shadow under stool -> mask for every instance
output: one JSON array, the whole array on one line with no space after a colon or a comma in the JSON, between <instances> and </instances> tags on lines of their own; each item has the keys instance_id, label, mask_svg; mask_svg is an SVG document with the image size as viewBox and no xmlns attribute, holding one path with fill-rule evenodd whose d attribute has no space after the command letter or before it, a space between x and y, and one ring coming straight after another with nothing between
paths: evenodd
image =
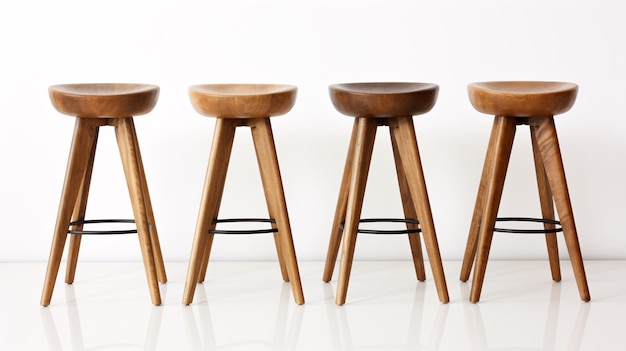
<instances>
[{"instance_id":1,"label":"shadow under stool","mask_svg":"<svg viewBox=\"0 0 626 351\"><path fill-rule=\"evenodd\" d=\"M561 280L560 267L556 233L563 232L580 296L583 301L589 301L590 297L564 170L553 116L566 112L572 107L576 99L578 86L574 83L518 81L472 83L468 85L469 98L473 106L477 111L495 116L469 233L460 278L463 282L468 280L473 265L475 265L470 297L470 302L479 302L491 244L494 232L545 234L552 277L557 282ZM542 214L541 219L512 217L497 217L499 207L517 125L529 125ZM535 222L543 224L543 229L513 229L495 228L496 222ZM558 212L559 220L555 220L554 206Z\"/></svg>"},{"instance_id":2,"label":"shadow under stool","mask_svg":"<svg viewBox=\"0 0 626 351\"><path fill-rule=\"evenodd\" d=\"M154 85L134 84L69 84L51 86L48 91L52 104L60 113L76 117L75 126L48 264L41 301L41 306L49 306L68 234L70 239L65 283L73 284L82 235L128 234L138 233L141 251L153 305L161 305L161 300L158 282L165 283L167 280L155 222L134 123L133 116L147 114L153 109L158 99L159 87ZM102 126L114 126L132 206L134 219L122 219L86 220L85 215L99 131ZM84 226L97 223L135 223L136 229L124 230L84 230Z\"/></svg>"},{"instance_id":3,"label":"shadow under stool","mask_svg":"<svg viewBox=\"0 0 626 351\"><path fill-rule=\"evenodd\" d=\"M290 111L296 101L297 87L289 85L255 84L215 84L211 85L197 85L189 88L191 103L199 114L217 118L209 160L183 296L183 304L188 305L192 303L197 284L205 280L214 234L250 234L273 233L283 280L290 282L293 296L296 304L304 304L304 298L279 167L270 120L270 117L282 115ZM219 211L235 134L237 127L250 127L270 219L247 218L218 219ZM219 223L254 222L269 223L270 229L248 230L228 230L216 229Z\"/></svg>"},{"instance_id":4,"label":"shadow under stool","mask_svg":"<svg viewBox=\"0 0 626 351\"><path fill-rule=\"evenodd\" d=\"M426 280L425 269L419 233L422 233L440 301L445 303L449 302L449 298L424 177L414 128L412 116L426 113L431 110L437 100L438 86L434 84L422 83L348 83L331 85L329 91L332 103L339 112L355 118L336 209L323 276L324 282L329 282L332 278L335 263L341 245L342 251L336 299L336 304L341 305L345 304L348 285L358 233L383 234L404 234L408 236L417 277L420 282ZM389 126L390 135L405 219L380 218L364 219L360 218L376 132L379 126ZM406 230L372 230L359 228L359 224L372 222L393 223L406 223Z\"/></svg>"}]
</instances>

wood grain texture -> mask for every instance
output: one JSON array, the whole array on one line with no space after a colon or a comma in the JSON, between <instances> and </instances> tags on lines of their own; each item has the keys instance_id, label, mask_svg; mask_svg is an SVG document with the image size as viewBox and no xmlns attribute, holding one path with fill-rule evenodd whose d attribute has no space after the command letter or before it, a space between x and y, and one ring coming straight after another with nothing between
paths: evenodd
<instances>
[{"instance_id":1,"label":"wood grain texture","mask_svg":"<svg viewBox=\"0 0 626 351\"><path fill-rule=\"evenodd\" d=\"M67 236L67 232L71 218L87 168L93 144L97 133L97 128L104 122L100 120L81 119L77 118L75 124L74 133L71 145L61 197L47 268L40 304L47 307L50 304Z\"/></svg>"},{"instance_id":2,"label":"wood grain texture","mask_svg":"<svg viewBox=\"0 0 626 351\"><path fill-rule=\"evenodd\" d=\"M515 119L504 117L496 117L496 123L493 125L497 133L493 147L492 160L484 195L484 206L479 227L474 272L470 296L470 301L475 303L479 301L486 270L495 224L503 189L514 138L516 128Z\"/></svg>"},{"instance_id":3,"label":"wood grain texture","mask_svg":"<svg viewBox=\"0 0 626 351\"><path fill-rule=\"evenodd\" d=\"M358 233L360 218L377 128L381 126L389 127L395 165L405 218L419 221L419 225L407 223L407 228L414 229L421 228L439 296L440 301L447 303L449 299L446 283L425 183L412 119L412 115L428 112L435 104L438 91L438 85L424 83L350 83L331 85L329 89L331 100L337 110L355 118L334 218L326 259L323 279L326 283L331 280L338 251L342 252L339 269L339 275L335 300L336 304L341 305L345 304ZM424 281L426 277L421 244L419 234L408 234L417 280ZM339 227L343 223L343 230Z\"/></svg>"},{"instance_id":4,"label":"wood grain texture","mask_svg":"<svg viewBox=\"0 0 626 351\"><path fill-rule=\"evenodd\" d=\"M156 305L162 304L158 282L166 283L167 279L140 151L132 116L147 113L152 110L158 99L159 87L153 85L135 84L67 84L50 86L49 93L52 104L59 112L77 117L55 229L41 301L42 306L49 306L70 223L84 220L96 150L99 128L106 125L114 126L130 196L152 302ZM71 235L65 282L71 284L74 280L82 235ZM70 226L74 230L82 230L83 224Z\"/></svg>"},{"instance_id":5,"label":"wood grain texture","mask_svg":"<svg viewBox=\"0 0 626 351\"><path fill-rule=\"evenodd\" d=\"M132 206L138 236L146 275L150 293L153 304L158 306L162 304L159 288L154 246L150 232L147 207L145 205L147 199L144 191L145 187L140 169L140 158L138 157L139 151L136 147L133 121L132 118L121 118L119 119L114 119L112 123L115 128L116 135Z\"/></svg>"},{"instance_id":6,"label":"wood grain texture","mask_svg":"<svg viewBox=\"0 0 626 351\"><path fill-rule=\"evenodd\" d=\"M390 126L389 130L396 169L396 173L398 180L399 189L404 213L404 218L411 219L418 219L417 210L413 201L413 197L411 193L409 182L405 173L405 169L403 164L400 150L397 139L394 133L395 127ZM419 233L409 233L408 237L412 255L416 276L419 281L425 281L426 277L424 261ZM415 230L419 229L420 225L416 224L407 223L407 229Z\"/></svg>"},{"instance_id":7,"label":"wood grain texture","mask_svg":"<svg viewBox=\"0 0 626 351\"><path fill-rule=\"evenodd\" d=\"M412 117L404 117L389 119L389 126L392 137L397 145L399 158L400 158L404 177L408 186L408 192L413 202L412 208L416 210L425 245L439 298L442 303L449 303L449 298L446 281L433 219L424 175L416 137Z\"/></svg>"},{"instance_id":8,"label":"wood grain texture","mask_svg":"<svg viewBox=\"0 0 626 351\"><path fill-rule=\"evenodd\" d=\"M206 274L206 269L208 265L214 234L208 232L216 227L214 221L218 216L235 134L235 129L238 125L239 121L218 118L216 122L211 150L202 195L196 228L183 296L183 304L187 305L192 304L197 283L202 283Z\"/></svg>"},{"instance_id":9,"label":"wood grain texture","mask_svg":"<svg viewBox=\"0 0 626 351\"><path fill-rule=\"evenodd\" d=\"M273 84L208 84L204 85L196 85L189 87L189 95L193 106L199 114L206 116L224 118L262 118L282 115L290 111L295 103L297 92L297 87L291 85Z\"/></svg>"},{"instance_id":10,"label":"wood grain texture","mask_svg":"<svg viewBox=\"0 0 626 351\"><path fill-rule=\"evenodd\" d=\"M351 183L352 168L354 161L358 123L354 121L345 164L333 221L323 274L323 282L330 282L332 278L341 244L343 233L340 226L344 223Z\"/></svg>"},{"instance_id":11,"label":"wood grain texture","mask_svg":"<svg viewBox=\"0 0 626 351\"><path fill-rule=\"evenodd\" d=\"M256 152L262 182L270 216L275 219L278 232L275 236L281 270L287 270L287 277L292 289L292 294L296 303L302 305L305 301L297 262L297 258L293 240L285 197L273 135L269 118L262 118L249 121ZM285 278L283 271L283 279Z\"/></svg>"},{"instance_id":12,"label":"wood grain texture","mask_svg":"<svg viewBox=\"0 0 626 351\"><path fill-rule=\"evenodd\" d=\"M517 117L544 117L557 115L568 111L573 105L577 96L578 86L572 83L556 82L512 81L498 81L496 82L477 82L468 84L468 93L470 101L476 110L491 115Z\"/></svg>"},{"instance_id":13,"label":"wood grain texture","mask_svg":"<svg viewBox=\"0 0 626 351\"><path fill-rule=\"evenodd\" d=\"M62 114L87 118L121 118L146 114L152 110L157 102L160 90L158 86L143 84L65 84L50 86L48 90L50 99L54 107Z\"/></svg>"},{"instance_id":14,"label":"wood grain texture","mask_svg":"<svg viewBox=\"0 0 626 351\"><path fill-rule=\"evenodd\" d=\"M555 220L554 203L553 198L545 168L543 164L543 160L535 132L536 128L530 127L532 148L537 180L539 197L542 214L542 219ZM561 281L560 260L558 250L557 233L548 233L545 235L548 254L551 270L552 279L557 282ZM544 223L544 230L554 230L556 225L549 223Z\"/></svg>"},{"instance_id":15,"label":"wood grain texture","mask_svg":"<svg viewBox=\"0 0 626 351\"><path fill-rule=\"evenodd\" d=\"M140 190L142 192L147 219L149 226L149 231L153 254L157 272L157 278L160 283L167 283L167 278L158 233L157 227L147 183L144 167L136 131L133 119L129 119L130 134L133 144L137 161Z\"/></svg>"},{"instance_id":16,"label":"wood grain texture","mask_svg":"<svg viewBox=\"0 0 626 351\"><path fill-rule=\"evenodd\" d=\"M412 116L425 113L431 110L436 101L438 93L438 85L428 83L408 83L402 82L374 83L354 83L336 84L329 86L330 98L335 108L340 112L346 115L356 117L374 117L378 118L389 117Z\"/></svg>"},{"instance_id":17,"label":"wood grain texture","mask_svg":"<svg viewBox=\"0 0 626 351\"><path fill-rule=\"evenodd\" d=\"M576 280L581 300L589 302L591 298L585 272L582 255L566 180L554 119L550 118L536 118L530 119L529 123L533 129L543 161L546 173L554 199L555 204L563 231L569 256Z\"/></svg>"},{"instance_id":18,"label":"wood grain texture","mask_svg":"<svg viewBox=\"0 0 626 351\"><path fill-rule=\"evenodd\" d=\"M99 130L97 127L92 143L91 150L83 180L80 189L78 197L72 217L70 222L81 222L85 220L85 216L93 167L94 163ZM70 235L70 241L66 269L66 276L65 281L68 285L74 282L82 235ZM73 226L69 229L79 231L83 230L83 224L78 224Z\"/></svg>"},{"instance_id":19,"label":"wood grain texture","mask_svg":"<svg viewBox=\"0 0 626 351\"><path fill-rule=\"evenodd\" d=\"M214 229L220 206L235 134L238 127L249 127L251 131L267 205L269 217L276 221L271 226L279 231L273 235L283 281L290 282L294 299L297 304L305 303L290 225L271 125L269 117L283 114L289 111L295 103L297 87L288 85L262 84L212 84L192 86L188 89L192 105L201 115L217 117L213 141L190 260L182 303L188 305L192 303L197 283L204 282L214 235L208 231Z\"/></svg>"},{"instance_id":20,"label":"wood grain texture","mask_svg":"<svg viewBox=\"0 0 626 351\"><path fill-rule=\"evenodd\" d=\"M351 174L350 186L348 194L343 235L337 292L335 299L336 305L341 305L345 304L355 249L357 234L368 175L375 138L377 126L377 120L369 118L356 118L355 123L357 124L356 131L357 131Z\"/></svg>"},{"instance_id":21,"label":"wood grain texture","mask_svg":"<svg viewBox=\"0 0 626 351\"><path fill-rule=\"evenodd\" d=\"M469 300L474 303L480 300L493 232L515 133L517 125L529 125L542 215L542 219L555 219L554 207L556 207L565 238L581 300L589 302L590 296L565 176L553 115L565 112L574 104L578 88L576 84L552 82L485 82L469 84L468 90L471 103L478 111L496 115L494 121L470 229L460 279L466 282L474 265L474 275ZM556 234L548 233L546 239L552 277L553 281L561 281L561 276ZM544 223L544 229L553 229L554 225Z\"/></svg>"},{"instance_id":22,"label":"wood grain texture","mask_svg":"<svg viewBox=\"0 0 626 351\"><path fill-rule=\"evenodd\" d=\"M478 242L478 234L483 213L485 201L485 195L488 184L490 180L493 164L494 154L496 142L499 136L498 126L501 122L497 119L494 119L486 154L479 186L467 240L466 247L462 264L460 276L460 280L464 282L468 281L474 264Z\"/></svg>"}]
</instances>

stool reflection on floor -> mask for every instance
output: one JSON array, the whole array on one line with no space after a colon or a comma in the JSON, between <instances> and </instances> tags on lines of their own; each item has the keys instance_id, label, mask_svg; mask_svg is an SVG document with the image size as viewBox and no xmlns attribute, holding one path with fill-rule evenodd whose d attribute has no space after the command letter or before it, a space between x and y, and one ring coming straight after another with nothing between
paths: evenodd
<instances>
[{"instance_id":1,"label":"stool reflection on floor","mask_svg":"<svg viewBox=\"0 0 626 351\"><path fill-rule=\"evenodd\" d=\"M485 82L468 84L469 99L476 110L495 116L466 247L460 279L466 282L475 263L474 273L470 297L471 303L479 301L485 274L489 252L494 231L502 231L514 233L545 233L553 281L561 281L556 232L563 231L580 296L583 301L589 301L590 297L567 185L553 116L566 112L572 107L576 99L578 86L572 83L511 81L509 82ZM543 219L524 218L497 218L498 211L517 125L530 125L530 130ZM544 230L517 230L495 228L496 221L535 221L543 224ZM554 210L555 204L559 217L559 221L555 220Z\"/></svg>"},{"instance_id":2,"label":"stool reflection on floor","mask_svg":"<svg viewBox=\"0 0 626 351\"><path fill-rule=\"evenodd\" d=\"M293 107L296 97L297 87L288 85L254 84L217 84L192 86L189 90L192 104L201 115L217 117L214 135L200 208L184 291L183 304L188 305L193 301L196 285L204 281L209 260L214 234L240 234L273 233L283 280L290 282L294 299L298 304L304 304L304 299L278 162L270 121L270 117L285 114ZM219 210L236 129L239 127L250 127L255 148L270 219L218 219ZM271 230L216 230L216 224L224 222L251 222L271 222Z\"/></svg>"},{"instance_id":3,"label":"stool reflection on floor","mask_svg":"<svg viewBox=\"0 0 626 351\"><path fill-rule=\"evenodd\" d=\"M357 233L367 232L359 228L359 223L368 222L397 222L406 223L407 230L395 231L372 231L381 234L408 234L417 277L421 281L425 280L425 270L419 234L423 234L424 240L440 301L447 303L449 298L419 153L412 116L426 113L431 110L437 100L438 86L434 84L418 83L348 83L329 86L332 103L338 111L355 119L333 224L323 276L323 280L327 282L331 280L340 245L342 249L336 304L343 305L346 299L349 278L356 244ZM379 126L388 126L390 133L405 219L364 219L360 218L376 132Z\"/></svg>"},{"instance_id":4,"label":"stool reflection on floor","mask_svg":"<svg viewBox=\"0 0 626 351\"><path fill-rule=\"evenodd\" d=\"M69 284L73 283L80 244L82 235L93 234L114 234L137 233L140 241L141 250L153 305L161 305L161 300L158 282L165 283L167 280L144 170L132 116L146 114L153 109L158 99L159 87L153 85L131 84L70 84L50 86L49 93L52 104L61 113L76 117L74 133L61 198L41 301L41 306L49 306L67 237L71 234L65 282ZM85 215L98 136L99 128L106 125L114 127L132 204L134 220L85 220ZM85 231L83 227L87 223L135 222L137 230L119 231Z\"/></svg>"}]
</instances>

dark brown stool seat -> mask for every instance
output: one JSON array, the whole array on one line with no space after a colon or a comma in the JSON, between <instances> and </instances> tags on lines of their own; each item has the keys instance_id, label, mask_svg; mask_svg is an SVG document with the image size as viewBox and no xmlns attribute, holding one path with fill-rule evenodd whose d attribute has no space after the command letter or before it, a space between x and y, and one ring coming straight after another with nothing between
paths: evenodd
<instances>
[{"instance_id":1,"label":"dark brown stool seat","mask_svg":"<svg viewBox=\"0 0 626 351\"><path fill-rule=\"evenodd\" d=\"M217 117L213 140L187 276L182 304L189 305L193 300L196 284L204 282L213 240L215 234L240 234L273 233L283 280L290 282L294 299L298 304L304 304L304 299L282 183L274 141L269 117L281 115L290 111L296 101L297 87L289 85L255 84L214 84L210 85L197 85L189 88L191 103L198 113L206 116ZM270 219L218 219L219 210L236 129L244 126L250 127L255 148ZM271 230L217 230L217 224L224 222L251 222L271 222Z\"/></svg>"},{"instance_id":2,"label":"dark brown stool seat","mask_svg":"<svg viewBox=\"0 0 626 351\"><path fill-rule=\"evenodd\" d=\"M470 301L479 302L491 243L494 231L514 233L545 233L553 281L561 281L561 276L556 233L563 231L581 299L589 302L590 297L567 185L553 116L566 112L573 106L577 95L578 86L572 83L552 82L504 81L472 83L468 85L469 98L476 110L487 114L496 115L494 121L469 233L460 277L462 281L467 281L474 265L474 274L470 297ZM519 217L497 218L499 206L517 125L529 125L530 129L542 214L542 218L536 219ZM543 224L543 230L524 230L496 228L497 221L504 222L538 222ZM554 209L555 205L558 213L559 221L555 219Z\"/></svg>"},{"instance_id":3,"label":"dark brown stool seat","mask_svg":"<svg viewBox=\"0 0 626 351\"><path fill-rule=\"evenodd\" d=\"M329 282L332 278L335 264L340 246L343 246L336 300L337 305L343 305L346 300L348 284L355 248L357 233L371 232L381 234L408 234L417 277L421 281L425 280L425 270L419 232L423 235L440 301L447 303L449 298L417 144L412 116L429 112L435 104L438 92L438 85L423 83L349 83L330 85L329 91L332 103L339 112L355 118L352 134L337 204L323 276L324 281ZM405 218L401 219L360 219L366 184L376 132L379 126L389 126L396 169ZM397 222L406 223L407 230L390 230L372 231L360 229L358 224L363 222Z\"/></svg>"},{"instance_id":4,"label":"dark brown stool seat","mask_svg":"<svg viewBox=\"0 0 626 351\"><path fill-rule=\"evenodd\" d=\"M154 108L159 94L159 86L140 84L69 84L50 86L49 95L54 107L61 113L77 117L54 234L41 301L41 305L49 306L59 268L67 236L71 234L65 282L69 284L73 283L82 235L93 234L115 234L138 233L143 260L153 304L160 305L161 301L158 282L165 283L167 280L152 208L133 120L133 116L149 113ZM85 214L99 131L100 126L114 126L118 145L129 190L135 220L85 220ZM83 228L87 223L134 222L137 230L107 231L88 231Z\"/></svg>"}]
</instances>

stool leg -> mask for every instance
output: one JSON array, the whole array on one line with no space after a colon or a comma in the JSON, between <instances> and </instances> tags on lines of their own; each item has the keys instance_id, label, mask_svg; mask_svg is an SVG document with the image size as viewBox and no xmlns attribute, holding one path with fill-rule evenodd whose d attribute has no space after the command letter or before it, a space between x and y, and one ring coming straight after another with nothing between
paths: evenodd
<instances>
[{"instance_id":1,"label":"stool leg","mask_svg":"<svg viewBox=\"0 0 626 351\"><path fill-rule=\"evenodd\" d=\"M341 230L340 226L345 220L351 177L351 171L353 166L355 149L357 132L357 124L355 120L352 132L345 164L337 202L333 224L331 230L331 234L328 248L323 276L323 282L329 282L332 278L342 238L343 231Z\"/></svg>"},{"instance_id":2,"label":"stool leg","mask_svg":"<svg viewBox=\"0 0 626 351\"><path fill-rule=\"evenodd\" d=\"M133 118L119 118L111 120L111 124L115 126L115 131L128 187L142 253L143 260L152 301L153 305L161 305L161 300L158 282L157 271L150 232L147 210L145 205L146 201L145 197L140 168L140 164L138 155L139 151L136 147L133 122Z\"/></svg>"},{"instance_id":3,"label":"stool leg","mask_svg":"<svg viewBox=\"0 0 626 351\"><path fill-rule=\"evenodd\" d=\"M351 167L350 186L347 203L344 228L343 233L342 252L336 299L336 304L341 305L345 304L352 263L354 254L358 228L369 169L375 138L377 127L377 121L373 118L356 118L355 122L356 126L356 135L354 147L353 163Z\"/></svg>"},{"instance_id":4,"label":"stool leg","mask_svg":"<svg viewBox=\"0 0 626 351\"><path fill-rule=\"evenodd\" d=\"M274 212L277 208L273 204L274 199L269 195L267 188L264 182L264 191L269 218L274 219L274 223L271 224L272 228L278 230L273 235L274 240L277 253L280 270L283 281L288 282L290 281L289 274L289 270L286 263L284 253L282 242L282 238L281 234L276 218L276 213ZM248 124L251 128L251 132L254 139L255 127L259 120L254 120L249 122ZM263 179L264 174L261 170L261 178ZM257 160L259 160L259 156L257 154ZM291 232L290 225L288 230ZM272 138L272 144L273 142L273 136ZM282 186L282 179L281 184ZM270 131L271 134L271 128Z\"/></svg>"},{"instance_id":5,"label":"stool leg","mask_svg":"<svg viewBox=\"0 0 626 351\"><path fill-rule=\"evenodd\" d=\"M515 118L496 116L494 126L495 132L497 133L493 145L491 145L494 149L492 153L487 153L492 155L493 160L486 160L486 163L491 163L492 166L488 176L489 180L484 190L485 194L484 207L478 235L478 243L473 280L470 295L470 301L474 303L479 302L490 249L496 219L500 202L516 129L516 122Z\"/></svg>"},{"instance_id":6,"label":"stool leg","mask_svg":"<svg viewBox=\"0 0 626 351\"><path fill-rule=\"evenodd\" d=\"M188 305L192 303L197 283L204 281L204 275L208 262L214 234L208 232L216 227L214 221L218 215L225 182L237 124L237 120L217 118L216 122L211 150L207 168L193 244L186 280L183 297L183 304Z\"/></svg>"},{"instance_id":7,"label":"stool leg","mask_svg":"<svg viewBox=\"0 0 626 351\"><path fill-rule=\"evenodd\" d=\"M281 273L281 276L284 282L288 282L290 281L288 268L287 267L281 242L280 230L276 223L271 223L272 228L279 231L273 234L274 241L277 253L277 256ZM276 218L275 214L269 209L272 208L268 205L269 218ZM269 201L266 195L266 203Z\"/></svg>"},{"instance_id":8,"label":"stool leg","mask_svg":"<svg viewBox=\"0 0 626 351\"><path fill-rule=\"evenodd\" d=\"M400 118L390 119L389 124L392 137L397 145L402 166L409 188L411 198L413 199L413 208L417 209L419 222L424 236L424 240L440 301L444 303L449 302L449 298L445 276L439 249L426 186L413 123L412 117L404 117Z\"/></svg>"},{"instance_id":9,"label":"stool leg","mask_svg":"<svg viewBox=\"0 0 626 351\"><path fill-rule=\"evenodd\" d=\"M494 118L494 121L487 149L486 155L479 187L469 231L460 277L461 281L466 282L469 278L475 259L478 240L478 234L485 203L485 190L489 182L493 165L495 146L498 136L498 127L497 129L498 120Z\"/></svg>"},{"instance_id":10,"label":"stool leg","mask_svg":"<svg viewBox=\"0 0 626 351\"><path fill-rule=\"evenodd\" d=\"M286 204L276 151L269 118L260 118L249 121L256 152L259 167L264 190L270 214L274 216L278 230L279 241L277 241L277 247L279 250L279 260L282 253L294 299L297 304L304 304L304 298L297 261Z\"/></svg>"},{"instance_id":11,"label":"stool leg","mask_svg":"<svg viewBox=\"0 0 626 351\"><path fill-rule=\"evenodd\" d=\"M542 213L544 219L555 220L553 197L550 188L546 172L544 167L540 149L537 143L537 138L535 134L534 128L530 127L535 167ZM560 264L556 233L549 233L545 235L551 271L552 279L558 283L561 279ZM557 227L554 224L544 223L544 230L553 230Z\"/></svg>"},{"instance_id":12,"label":"stool leg","mask_svg":"<svg viewBox=\"0 0 626 351\"><path fill-rule=\"evenodd\" d=\"M547 176L554 198L557 210L562 227L570 259L578 287L580 296L583 301L590 301L590 296L579 243L569 194L556 131L553 118L533 118L530 122L536 136L538 145L540 150Z\"/></svg>"},{"instance_id":13,"label":"stool leg","mask_svg":"<svg viewBox=\"0 0 626 351\"><path fill-rule=\"evenodd\" d=\"M85 219L86 210L90 185L94 162L99 129L96 129L95 131L90 154L82 183L80 189L77 201L71 218L71 222L82 221ZM82 235L70 235L70 241L68 251L65 282L71 285L74 281L77 263ZM83 224L71 226L71 229L79 231L83 229Z\"/></svg>"},{"instance_id":14,"label":"stool leg","mask_svg":"<svg viewBox=\"0 0 626 351\"><path fill-rule=\"evenodd\" d=\"M150 197L148 189L146 177L135 127L134 123L130 123L131 134L136 152L137 161L139 168L139 179L144 199L144 204L146 211L150 234L152 249L156 266L158 281L165 284L167 281L166 273L157 229Z\"/></svg>"},{"instance_id":15,"label":"stool leg","mask_svg":"<svg viewBox=\"0 0 626 351\"><path fill-rule=\"evenodd\" d=\"M398 148L398 144L393 132L393 128L390 126L390 133L392 146L401 198L405 217L407 219L418 219L417 212L414 205L409 186L404 170L399 149ZM420 282L426 280L425 268L419 233L408 234L408 236L417 278ZM407 224L407 229L418 229L420 225L412 224Z\"/></svg>"},{"instance_id":16,"label":"stool leg","mask_svg":"<svg viewBox=\"0 0 626 351\"><path fill-rule=\"evenodd\" d=\"M77 200L80 187L86 171L97 129L102 123L96 119L76 118L75 128L67 165L64 184L61 197L54 233L40 304L47 307L50 303L64 248L67 236L67 232L73 211Z\"/></svg>"}]
</instances>

